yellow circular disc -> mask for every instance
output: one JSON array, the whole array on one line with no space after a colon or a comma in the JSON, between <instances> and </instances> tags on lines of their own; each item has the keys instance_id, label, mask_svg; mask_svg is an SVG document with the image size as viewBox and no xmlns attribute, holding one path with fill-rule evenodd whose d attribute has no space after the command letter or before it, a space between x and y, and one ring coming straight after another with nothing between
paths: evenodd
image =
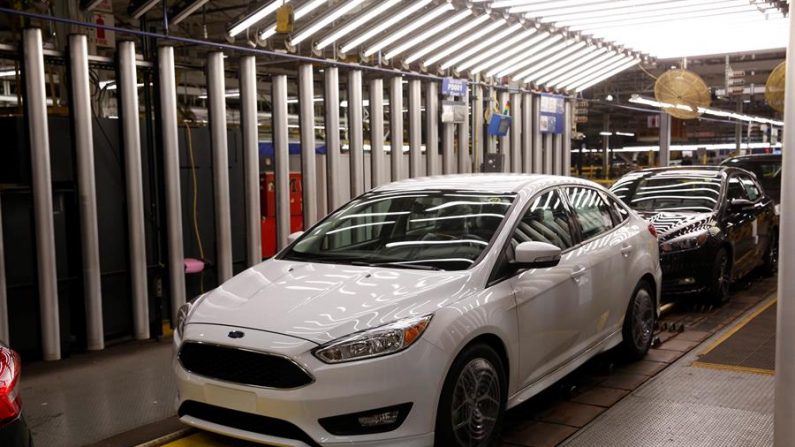
<instances>
[{"instance_id":1,"label":"yellow circular disc","mask_svg":"<svg viewBox=\"0 0 795 447\"><path fill-rule=\"evenodd\" d=\"M782 62L772 71L766 83L765 90L765 97L766 101L770 107L777 111L782 112L784 111L785 90L785 83L786 67L785 62Z\"/></svg>"},{"instance_id":2,"label":"yellow circular disc","mask_svg":"<svg viewBox=\"0 0 795 447\"><path fill-rule=\"evenodd\" d=\"M671 115L680 119L693 119L699 117L698 107L709 107L711 100L709 88L697 74L683 69L674 69L666 72L657 79L654 89L656 101L675 105L664 109Z\"/></svg>"}]
</instances>

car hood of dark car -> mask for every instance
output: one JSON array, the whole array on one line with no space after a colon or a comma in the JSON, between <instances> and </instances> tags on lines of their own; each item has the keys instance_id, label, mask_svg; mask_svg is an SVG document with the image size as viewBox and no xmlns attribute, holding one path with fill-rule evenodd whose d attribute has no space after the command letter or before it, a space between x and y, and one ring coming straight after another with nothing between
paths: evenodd
<instances>
[{"instance_id":1,"label":"car hood of dark car","mask_svg":"<svg viewBox=\"0 0 795 447\"><path fill-rule=\"evenodd\" d=\"M709 212L702 213L694 212L642 212L641 215L651 223L657 231L659 241L662 242L672 239L686 233L713 227L715 222L715 212Z\"/></svg>"}]
</instances>

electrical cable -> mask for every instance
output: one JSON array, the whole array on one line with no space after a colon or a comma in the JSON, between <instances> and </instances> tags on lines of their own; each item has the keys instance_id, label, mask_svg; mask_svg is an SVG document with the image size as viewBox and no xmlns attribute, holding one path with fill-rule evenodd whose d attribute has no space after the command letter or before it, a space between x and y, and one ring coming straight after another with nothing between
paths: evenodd
<instances>
[{"instance_id":1,"label":"electrical cable","mask_svg":"<svg viewBox=\"0 0 795 447\"><path fill-rule=\"evenodd\" d=\"M196 170L196 166L194 158L194 153L192 144L191 129L187 122L185 123L186 133L186 138L191 166L192 180L192 214L194 231L199 250L199 254L202 261L205 262L205 258L202 239L200 234L198 222L198 214L197 210L198 202L198 186ZM200 276L200 292L204 294L204 269L202 269Z\"/></svg>"}]
</instances>

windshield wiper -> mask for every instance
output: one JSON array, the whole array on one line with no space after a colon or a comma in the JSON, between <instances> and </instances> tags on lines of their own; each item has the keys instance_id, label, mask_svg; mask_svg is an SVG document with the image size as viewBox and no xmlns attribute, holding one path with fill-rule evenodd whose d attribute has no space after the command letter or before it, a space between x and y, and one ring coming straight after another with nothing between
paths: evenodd
<instances>
[{"instance_id":1,"label":"windshield wiper","mask_svg":"<svg viewBox=\"0 0 795 447\"><path fill-rule=\"evenodd\" d=\"M411 263L406 263L398 261L393 261L389 262L385 262L371 263L362 262L362 265L366 265L375 267L384 266L392 266L400 268L406 268L422 270L429 270L440 271L444 270L435 266L425 264Z\"/></svg>"}]
</instances>

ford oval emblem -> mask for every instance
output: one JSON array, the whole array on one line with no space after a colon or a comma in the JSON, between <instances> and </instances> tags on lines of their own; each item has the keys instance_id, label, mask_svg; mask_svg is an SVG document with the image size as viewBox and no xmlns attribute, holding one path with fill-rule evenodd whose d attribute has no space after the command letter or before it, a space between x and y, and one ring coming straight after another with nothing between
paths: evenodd
<instances>
[{"instance_id":1,"label":"ford oval emblem","mask_svg":"<svg viewBox=\"0 0 795 447\"><path fill-rule=\"evenodd\" d=\"M236 330L228 332L228 336L229 338L238 339L243 338L245 335L245 333L241 331L237 330Z\"/></svg>"}]
</instances>

